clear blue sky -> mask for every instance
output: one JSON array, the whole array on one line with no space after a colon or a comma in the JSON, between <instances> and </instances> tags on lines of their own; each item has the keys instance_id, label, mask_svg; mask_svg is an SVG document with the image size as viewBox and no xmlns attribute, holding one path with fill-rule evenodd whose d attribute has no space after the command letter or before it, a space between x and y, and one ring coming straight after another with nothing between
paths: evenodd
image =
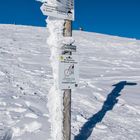
<instances>
[{"instance_id":1,"label":"clear blue sky","mask_svg":"<svg viewBox=\"0 0 140 140\"><path fill-rule=\"evenodd\" d=\"M87 31L102 33L120 36L135 38L140 39L140 0L75 0L75 4L76 18L75 22L73 23L73 27L74 29L78 29L80 27ZM0 0L0 23L4 23L13 24L13 23L20 24L38 26L45 26L45 18L42 14L40 10L41 3L34 0Z\"/></svg>"}]
</instances>

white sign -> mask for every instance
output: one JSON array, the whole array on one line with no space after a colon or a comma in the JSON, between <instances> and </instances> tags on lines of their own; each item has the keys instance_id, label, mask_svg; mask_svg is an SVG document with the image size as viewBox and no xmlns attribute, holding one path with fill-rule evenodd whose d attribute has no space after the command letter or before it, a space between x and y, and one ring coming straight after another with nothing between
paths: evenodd
<instances>
[{"instance_id":1,"label":"white sign","mask_svg":"<svg viewBox=\"0 0 140 140\"><path fill-rule=\"evenodd\" d=\"M78 86L79 75L78 64L78 55L76 55L75 48L74 50L75 46L71 46L70 48L74 48L70 51L68 50L70 50L67 45L66 47L69 49L65 49L65 45L64 47L61 51L61 53L59 57L59 88L62 89L72 89Z\"/></svg>"},{"instance_id":2,"label":"white sign","mask_svg":"<svg viewBox=\"0 0 140 140\"><path fill-rule=\"evenodd\" d=\"M57 0L58 3L57 6L54 6L50 5L47 3L46 2L42 4L44 5L41 6L41 10L44 15L50 16L62 19L74 20L74 9L73 0Z\"/></svg>"},{"instance_id":3,"label":"white sign","mask_svg":"<svg viewBox=\"0 0 140 140\"><path fill-rule=\"evenodd\" d=\"M60 5L64 7L67 7L69 9L74 9L74 0L55 0L59 3L57 4Z\"/></svg>"}]
</instances>

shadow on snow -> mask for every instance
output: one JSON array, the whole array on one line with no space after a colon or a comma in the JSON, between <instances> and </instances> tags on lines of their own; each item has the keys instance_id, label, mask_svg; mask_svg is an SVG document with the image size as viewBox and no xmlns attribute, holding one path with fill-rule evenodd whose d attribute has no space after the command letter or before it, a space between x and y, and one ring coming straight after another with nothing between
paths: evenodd
<instances>
[{"instance_id":1,"label":"shadow on snow","mask_svg":"<svg viewBox=\"0 0 140 140\"><path fill-rule=\"evenodd\" d=\"M1 129L1 131L4 131L3 133L4 133L3 136L0 135L0 140L12 140L12 130L8 129L7 130L3 130ZM1 134L1 133L0 134Z\"/></svg>"},{"instance_id":2,"label":"shadow on snow","mask_svg":"<svg viewBox=\"0 0 140 140\"><path fill-rule=\"evenodd\" d=\"M118 98L121 94L120 93L126 85L127 86L133 86L138 84L136 83L130 83L126 81L122 81L112 86L116 86L115 87L109 95L108 95L106 100L105 100L101 110L95 114L90 118L88 120L82 127L78 135L75 136L74 140L87 140L88 138L91 134L97 123L101 122L108 111L112 110L116 103L117 105L118 101L117 96Z\"/></svg>"}]
</instances>

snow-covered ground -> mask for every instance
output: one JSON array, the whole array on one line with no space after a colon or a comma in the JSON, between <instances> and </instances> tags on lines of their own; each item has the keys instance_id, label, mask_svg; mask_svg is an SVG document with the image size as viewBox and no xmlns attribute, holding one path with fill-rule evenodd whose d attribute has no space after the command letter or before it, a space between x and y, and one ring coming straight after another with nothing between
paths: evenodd
<instances>
[{"instance_id":1,"label":"snow-covered ground","mask_svg":"<svg viewBox=\"0 0 140 140\"><path fill-rule=\"evenodd\" d=\"M134 39L130 39L104 35L95 33L91 33L79 31L74 31L73 34L75 42L79 50L80 64L80 83L78 88L72 92L72 139L79 140L140 140L140 68L140 41ZM50 123L48 122L47 95L53 83L52 76L52 72L49 60L50 52L46 44L46 39L48 35L46 28L32 27L9 25L0 25L0 140L48 140L50 136Z\"/></svg>"}]
</instances>

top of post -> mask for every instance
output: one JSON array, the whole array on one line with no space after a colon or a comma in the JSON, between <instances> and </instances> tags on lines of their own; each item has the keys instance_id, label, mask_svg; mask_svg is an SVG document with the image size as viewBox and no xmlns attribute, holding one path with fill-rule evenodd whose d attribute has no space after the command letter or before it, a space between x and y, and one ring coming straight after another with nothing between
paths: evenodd
<instances>
[{"instance_id":1,"label":"top of post","mask_svg":"<svg viewBox=\"0 0 140 140\"><path fill-rule=\"evenodd\" d=\"M44 2L40 9L41 9L42 13L47 16L50 16L55 17L59 19L62 19L74 21L74 0L54 0L54 3L56 4L51 3L50 4L48 0L48 2Z\"/></svg>"}]
</instances>

